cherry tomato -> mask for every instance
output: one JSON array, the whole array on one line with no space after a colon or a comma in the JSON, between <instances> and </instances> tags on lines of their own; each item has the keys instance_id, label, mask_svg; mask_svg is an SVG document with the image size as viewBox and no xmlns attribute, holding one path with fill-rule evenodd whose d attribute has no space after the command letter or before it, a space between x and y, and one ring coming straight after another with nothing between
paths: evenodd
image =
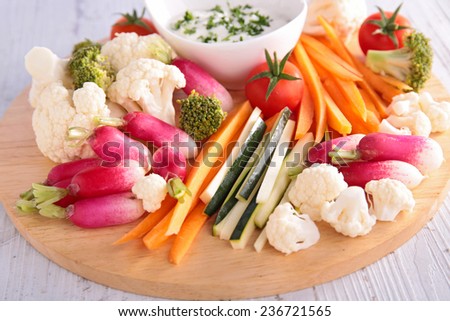
<instances>
[{"instance_id":1,"label":"cherry tomato","mask_svg":"<svg viewBox=\"0 0 450 321\"><path fill-rule=\"evenodd\" d=\"M129 33L133 32L139 35L139 36L143 36L148 35L153 33L157 33L156 29L152 22L148 19L144 17L145 8L139 17L135 9L132 14L127 13L122 15L122 17L116 21L116 23L112 26L110 35L110 39L113 39L117 33Z\"/></svg>"},{"instance_id":2,"label":"cherry tomato","mask_svg":"<svg viewBox=\"0 0 450 321\"><path fill-rule=\"evenodd\" d=\"M294 114L298 109L302 98L304 83L302 76L299 70L295 65L288 61L285 61L284 68L280 72L279 78L275 86L266 100L266 98L269 87L270 79L269 77L264 77L253 80L251 79L263 73L273 75L274 70L271 70L267 62L262 63L253 69L248 76L245 88L245 93L247 98L253 107L258 107L261 109L265 119L270 117L277 113L285 107L290 108ZM284 79L286 74L290 79Z\"/></svg>"},{"instance_id":3,"label":"cherry tomato","mask_svg":"<svg viewBox=\"0 0 450 321\"><path fill-rule=\"evenodd\" d=\"M404 47L403 46L403 38L412 31L410 21L406 18L398 14L401 7L401 5L393 12L384 12L380 7L378 13L375 13L367 17L360 27L358 36L359 40L359 44L364 54L366 54L368 50L392 50Z\"/></svg>"}]
</instances>

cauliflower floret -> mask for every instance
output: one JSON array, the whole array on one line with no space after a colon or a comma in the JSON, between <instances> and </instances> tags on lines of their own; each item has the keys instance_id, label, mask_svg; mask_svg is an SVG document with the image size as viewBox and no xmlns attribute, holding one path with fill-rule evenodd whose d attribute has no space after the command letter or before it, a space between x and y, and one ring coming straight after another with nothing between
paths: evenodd
<instances>
[{"instance_id":1,"label":"cauliflower floret","mask_svg":"<svg viewBox=\"0 0 450 321\"><path fill-rule=\"evenodd\" d=\"M88 115L92 114L99 115L103 115L109 112L108 108L105 103L106 101L106 94L99 86L92 82L85 82L83 87L73 92L73 102L76 107L77 113Z\"/></svg>"},{"instance_id":2,"label":"cauliflower floret","mask_svg":"<svg viewBox=\"0 0 450 321\"><path fill-rule=\"evenodd\" d=\"M105 94L102 89L93 83L85 83L83 87L73 92L64 87L60 81L46 86L37 99L35 108L32 118L32 125L35 133L37 145L42 154L55 162L65 162L79 158L86 158L95 156L88 143L77 146L66 139L68 129L72 127L81 127L91 131L94 127L92 120L95 116L108 117L110 113L108 108L105 103Z\"/></svg>"},{"instance_id":3,"label":"cauliflower floret","mask_svg":"<svg viewBox=\"0 0 450 321\"><path fill-rule=\"evenodd\" d=\"M338 232L351 237L361 236L369 233L376 222L376 217L369 214L369 209L364 190L360 187L356 186L351 186L341 192L335 201L327 202L322 206L321 213L322 219L327 222Z\"/></svg>"},{"instance_id":4,"label":"cauliflower floret","mask_svg":"<svg viewBox=\"0 0 450 321\"><path fill-rule=\"evenodd\" d=\"M132 192L136 195L137 198L143 200L143 206L146 211L150 213L154 212L161 207L161 203L165 198L168 191L166 182L163 177L157 174L152 173L138 180L132 188Z\"/></svg>"},{"instance_id":5,"label":"cauliflower floret","mask_svg":"<svg viewBox=\"0 0 450 321\"><path fill-rule=\"evenodd\" d=\"M25 65L27 70L32 77L32 84L29 95L30 104L35 108L32 117L32 125L35 135L37 145L42 154L55 162L65 162L79 158L93 157L94 153L87 143L76 145L66 140L67 130L72 127L82 127L87 130L93 130L92 119L96 116L107 117L111 114L106 102L106 93L94 83L87 82L80 88L74 91L72 89L72 81L67 72L67 60L60 58L47 48L41 47L34 47L25 55Z\"/></svg>"},{"instance_id":6,"label":"cauliflower floret","mask_svg":"<svg viewBox=\"0 0 450 321\"><path fill-rule=\"evenodd\" d=\"M157 34L153 34L145 36L139 36L135 33L120 33L113 39L107 42L102 46L101 53L109 58L109 60L113 68L116 72L127 66L132 61L141 58L149 58L156 59L168 64L172 58L172 52L171 48L163 38Z\"/></svg>"},{"instance_id":7,"label":"cauliflower floret","mask_svg":"<svg viewBox=\"0 0 450 321\"><path fill-rule=\"evenodd\" d=\"M387 179L373 180L367 183L365 187L365 190L368 196L368 200L370 205L369 212L377 217L377 219L381 221L394 221L397 215L402 211L411 212L415 205L415 201L412 192L401 182L397 180L386 178Z\"/></svg>"},{"instance_id":8,"label":"cauliflower floret","mask_svg":"<svg viewBox=\"0 0 450 321\"><path fill-rule=\"evenodd\" d=\"M420 97L416 92L408 92L410 93L401 94L393 97L392 101L386 110L390 115L384 121L387 126L381 127L381 131L385 132L390 130L393 134L396 128L400 132L409 132L413 135L418 135L428 137L432 129L431 123L426 114L421 111L419 103Z\"/></svg>"},{"instance_id":9,"label":"cauliflower floret","mask_svg":"<svg viewBox=\"0 0 450 321\"><path fill-rule=\"evenodd\" d=\"M397 128L408 128L413 135L423 136L427 137L430 135L432 127L430 120L423 112L419 110L408 114L404 116L400 116L392 115L388 116L386 119L390 124Z\"/></svg>"},{"instance_id":10,"label":"cauliflower floret","mask_svg":"<svg viewBox=\"0 0 450 321\"><path fill-rule=\"evenodd\" d=\"M33 47L25 56L25 67L28 73L32 76L33 80L42 83L50 83L61 80L65 80L70 81L68 78L66 69L68 61L68 59L61 59L49 49L45 47Z\"/></svg>"},{"instance_id":11,"label":"cauliflower floret","mask_svg":"<svg viewBox=\"0 0 450 321\"><path fill-rule=\"evenodd\" d=\"M425 113L430 120L432 128L432 132L444 132L450 128L450 103L445 101L441 102L436 102L432 97L430 93L426 92L422 92L419 96L419 102L421 110Z\"/></svg>"},{"instance_id":12,"label":"cauliflower floret","mask_svg":"<svg viewBox=\"0 0 450 321\"><path fill-rule=\"evenodd\" d=\"M181 88L185 86L186 82L184 75L176 66L168 65L154 59L141 58L133 61L124 68L119 71L116 77L116 81L112 83L107 92L108 97L110 100L119 104L129 111L141 110L170 124L175 126L175 111L172 100L175 88Z\"/></svg>"},{"instance_id":13,"label":"cauliflower floret","mask_svg":"<svg viewBox=\"0 0 450 321\"><path fill-rule=\"evenodd\" d=\"M367 16L367 7L365 1L357 0L310 0L308 8L308 13L303 31L308 34L319 35L325 35L325 31L318 21L316 17L321 16L331 23L337 31L340 38L346 42L349 42Z\"/></svg>"},{"instance_id":14,"label":"cauliflower floret","mask_svg":"<svg viewBox=\"0 0 450 321\"><path fill-rule=\"evenodd\" d=\"M408 93L395 96L392 101L387 110L390 115L386 120L395 128L400 129L400 127L404 127L409 128L413 135L429 136L430 132L443 132L450 128L450 103L446 102L436 102L429 92L422 92L419 94L415 92L410 92ZM386 126L383 130L389 130Z\"/></svg>"},{"instance_id":15,"label":"cauliflower floret","mask_svg":"<svg viewBox=\"0 0 450 321\"><path fill-rule=\"evenodd\" d=\"M27 71L32 77L32 84L29 95L29 101L32 107L36 108L40 96L42 92L49 84L60 81L65 88L70 88L71 84L71 80L67 72L67 66L69 59L61 59L49 49L44 47L33 47L25 56L25 67Z\"/></svg>"},{"instance_id":16,"label":"cauliflower floret","mask_svg":"<svg viewBox=\"0 0 450 321\"><path fill-rule=\"evenodd\" d=\"M84 129L88 132L95 130L95 125L92 119L97 116L102 117L110 117L110 110L106 103L106 94L98 85L92 82L85 82L82 87L74 91L72 99L76 112L70 125L70 127L79 127ZM94 153L88 144L82 144L82 153L80 154L80 158L93 157Z\"/></svg>"},{"instance_id":17,"label":"cauliflower floret","mask_svg":"<svg viewBox=\"0 0 450 321\"><path fill-rule=\"evenodd\" d=\"M395 127L391 124L385 119L383 119L380 123L379 127L378 128L378 132L383 133L398 135L411 135L411 131L410 129L406 127L398 128Z\"/></svg>"},{"instance_id":18,"label":"cauliflower floret","mask_svg":"<svg viewBox=\"0 0 450 321\"><path fill-rule=\"evenodd\" d=\"M425 113L421 111L419 102L420 100L419 94L415 92L409 92L409 93L398 95L393 98L387 109L390 116L385 120L394 128L396 128L401 131L410 131L412 135L416 135L428 137L431 132L431 124L430 120Z\"/></svg>"},{"instance_id":19,"label":"cauliflower floret","mask_svg":"<svg viewBox=\"0 0 450 321\"><path fill-rule=\"evenodd\" d=\"M37 145L42 154L55 162L64 162L70 160L74 154L79 153L79 148L72 147L72 151L65 140L68 128L76 112L72 105L71 92L67 89L59 81L51 83L41 90L39 96L34 97L34 104L35 109L32 116L32 125L35 135Z\"/></svg>"},{"instance_id":20,"label":"cauliflower floret","mask_svg":"<svg viewBox=\"0 0 450 321\"><path fill-rule=\"evenodd\" d=\"M419 99L419 95L415 92L408 92L410 93L401 94L393 97L392 101L388 107L387 111L390 115L405 116L409 114L420 110Z\"/></svg>"},{"instance_id":21,"label":"cauliflower floret","mask_svg":"<svg viewBox=\"0 0 450 321\"><path fill-rule=\"evenodd\" d=\"M328 164L321 164L307 168L297 176L294 186L290 190L288 196L292 204L298 208L300 213L306 213L315 221L320 221L321 219L320 213L322 205L326 202L334 200L348 185L344 180L343 174L338 172L337 168Z\"/></svg>"},{"instance_id":22,"label":"cauliflower floret","mask_svg":"<svg viewBox=\"0 0 450 321\"><path fill-rule=\"evenodd\" d=\"M287 255L309 247L315 244L319 241L320 235L318 228L308 215L301 215L297 213L290 203L286 202L277 206L274 211L269 217L268 221L265 228L268 241L277 250Z\"/></svg>"}]
</instances>

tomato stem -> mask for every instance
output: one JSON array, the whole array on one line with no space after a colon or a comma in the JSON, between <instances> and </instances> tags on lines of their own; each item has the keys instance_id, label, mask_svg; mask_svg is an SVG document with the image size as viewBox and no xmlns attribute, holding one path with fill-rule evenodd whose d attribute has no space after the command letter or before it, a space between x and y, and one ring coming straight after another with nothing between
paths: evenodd
<instances>
[{"instance_id":1,"label":"tomato stem","mask_svg":"<svg viewBox=\"0 0 450 321\"><path fill-rule=\"evenodd\" d=\"M278 83L281 79L286 80L299 80L300 78L284 73L283 72L286 63L292 51L292 50L287 53L279 63L276 52L273 53L273 60L270 56L269 52L265 48L265 56L267 65L269 70L268 71L264 71L251 77L248 82L256 81L254 80L265 78L269 78L269 84L266 93L265 97L266 101L270 98L269 97Z\"/></svg>"},{"instance_id":2,"label":"tomato stem","mask_svg":"<svg viewBox=\"0 0 450 321\"><path fill-rule=\"evenodd\" d=\"M408 26L403 26L396 23L395 21L402 6L401 3L395 10L390 18L387 18L385 13L382 8L377 6L381 16L381 20L369 20L365 23L375 25L379 27L371 34L375 35L379 34L388 36L391 39L395 46L395 48L399 48L399 43L397 38L394 33L400 30L408 29L412 28Z\"/></svg>"},{"instance_id":3,"label":"tomato stem","mask_svg":"<svg viewBox=\"0 0 450 321\"><path fill-rule=\"evenodd\" d=\"M133 14L127 13L123 14L122 12L121 14L124 19L125 17L125 21L121 21L114 24L114 26L123 26L136 25L142 27L148 31L152 31L150 27L142 20L145 14L145 7L139 17L135 8L132 13Z\"/></svg>"}]
</instances>

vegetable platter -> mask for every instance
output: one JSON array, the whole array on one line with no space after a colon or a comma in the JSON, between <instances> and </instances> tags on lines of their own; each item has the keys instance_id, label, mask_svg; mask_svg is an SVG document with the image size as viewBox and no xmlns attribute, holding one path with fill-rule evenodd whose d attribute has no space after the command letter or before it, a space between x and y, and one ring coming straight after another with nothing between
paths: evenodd
<instances>
[{"instance_id":1,"label":"vegetable platter","mask_svg":"<svg viewBox=\"0 0 450 321\"><path fill-rule=\"evenodd\" d=\"M211 236L212 220L208 221L192 247L186 262L180 265L172 265L167 261L168 244L154 251L147 250L141 242L130 242L122 246L111 246L113 242L133 227L136 223L101 229L82 229L60 220L50 220L42 216L19 214L15 208L16 197L33 181L41 181L54 164L41 155L35 144L33 132L30 125L32 112L27 100L28 88L13 101L0 123L0 152L8 157L1 157L0 170L1 183L0 197L13 223L23 236L40 252L54 262L74 273L101 284L138 294L175 299L241 299L266 296L298 290L333 280L371 264L394 250L414 235L432 218L449 191L450 164L446 161L440 169L434 172L414 190L416 205L414 212L408 215L400 215L395 223L378 222L370 234L354 240L337 233L326 223L321 222L317 224L321 232L320 242L309 249L287 256L268 246L259 254L250 246L243 250L233 250L228 243ZM427 84L427 89L439 100L449 100L450 96L436 79L432 78ZM433 136L443 148L446 158L450 157L450 137L447 132ZM11 130L19 127L23 129L10 136Z\"/></svg>"},{"instance_id":2,"label":"vegetable platter","mask_svg":"<svg viewBox=\"0 0 450 321\"><path fill-rule=\"evenodd\" d=\"M427 36L407 26L396 26L400 6L393 14L380 11L379 21L369 17L359 29L374 23L397 49L364 49L373 45L362 42L371 35L360 35L359 43L367 57L359 57L357 51L346 45L338 25L333 25L312 9L325 34L303 33L293 49L280 58L264 49L264 60L250 72L244 90L231 92L193 61L179 56L142 15L125 15L113 27L110 39L102 43L85 40L75 45L69 59L60 58L47 48L34 46L25 56L25 68L32 77L32 85L15 100L2 123L1 133L5 158L0 164L3 181L0 194L14 223L31 244L61 266L96 282L140 294L179 299L235 299L277 294L312 286L344 275L373 262L396 248L419 230L433 215L437 205L448 192L449 164L443 161L450 152L448 138L450 104L440 83L433 77L430 81L433 52ZM114 32L115 28L130 25L144 33L140 37L134 31ZM401 39L383 33L394 30L404 30ZM270 25L270 17L258 15L260 26ZM8 136L7 131L20 125L22 129L19 135ZM228 11L243 14L252 6L237 7ZM187 24L193 18L187 10L179 24ZM213 7L214 15L227 15L221 8Z\"/></svg>"}]
</instances>

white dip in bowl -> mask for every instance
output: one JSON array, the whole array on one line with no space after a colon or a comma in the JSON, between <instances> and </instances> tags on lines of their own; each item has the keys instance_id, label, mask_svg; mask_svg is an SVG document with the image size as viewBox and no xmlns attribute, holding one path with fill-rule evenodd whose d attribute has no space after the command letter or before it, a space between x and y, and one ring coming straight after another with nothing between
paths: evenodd
<instances>
[{"instance_id":1,"label":"white dip in bowl","mask_svg":"<svg viewBox=\"0 0 450 321\"><path fill-rule=\"evenodd\" d=\"M229 89L242 89L245 84L245 79L252 68L264 61L264 50L267 49L271 55L276 51L278 57L282 57L295 46L302 31L307 13L307 5L305 0L215 0L208 1L199 0L145 0L146 6L158 31L180 56L196 62ZM210 42L202 42L210 36L209 30L197 23L190 26L191 30L186 33L182 26L177 30L173 27L178 21L182 21L189 11L186 21L190 19L189 15L192 14L193 19L211 19L211 9L219 7L226 13L216 16L216 22L220 19L230 17L230 9L240 8L244 17L237 18L248 19L242 24L236 22L237 30L241 27L252 32L259 28L258 24L264 25L264 20L267 16L270 21L270 26L264 27L264 31L258 34L250 36L244 32L236 36L221 24L211 37L216 37L218 41ZM258 21L254 25L250 25L253 21ZM188 23L184 24L189 28Z\"/></svg>"}]
</instances>

